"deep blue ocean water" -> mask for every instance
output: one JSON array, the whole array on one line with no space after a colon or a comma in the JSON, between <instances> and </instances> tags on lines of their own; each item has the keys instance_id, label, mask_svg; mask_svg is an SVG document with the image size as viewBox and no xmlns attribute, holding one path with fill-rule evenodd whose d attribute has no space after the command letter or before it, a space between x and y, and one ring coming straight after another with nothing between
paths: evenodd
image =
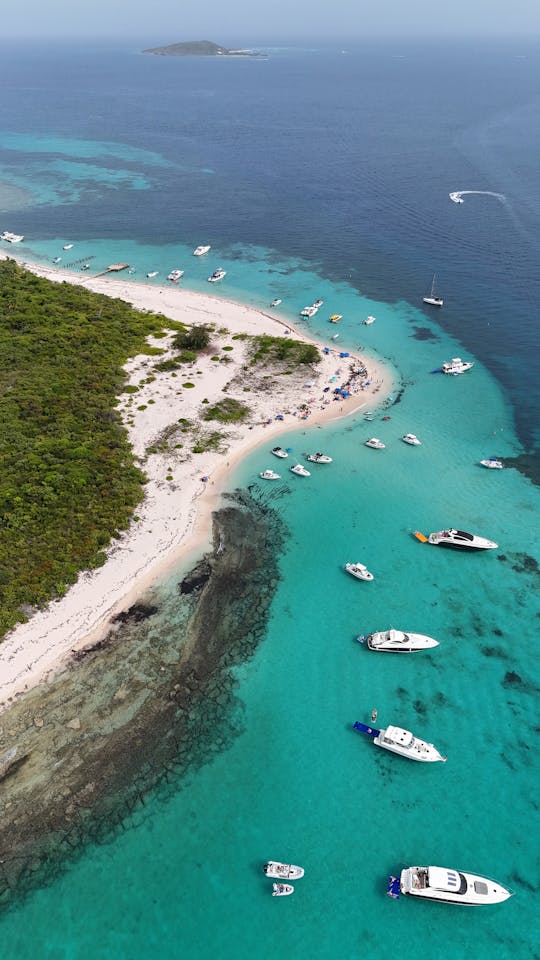
<instances>
[{"instance_id":1,"label":"deep blue ocean water","mask_svg":"<svg viewBox=\"0 0 540 960\"><path fill-rule=\"evenodd\" d=\"M531 836L537 836L537 577L526 557L538 558L538 489L514 469L487 472L478 467L480 457L537 455L540 397L538 384L540 197L538 165L539 49L531 43L393 43L273 49L268 60L169 59L146 57L122 45L4 46L0 60L0 227L25 234L20 253L67 264L92 256L96 268L124 259L136 265L141 280L148 270L186 269L184 285L204 290L210 264L228 269L220 294L259 305L281 295L285 317L318 296L342 316L340 343L376 351L395 365L404 393L389 422L366 423L361 414L317 434L311 446L328 449L336 462L303 483L283 482L278 503L290 531L268 635L253 661L238 670L239 738L165 802L156 796L128 831L106 847L91 848L64 874L0 921L4 956L55 958L267 958L280 950L295 958L374 958L404 949L453 959L473 947L479 959L533 957L539 933L532 900L539 881ZM440 863L494 876L516 890L513 899L498 909L468 912L384 897L386 874L416 862ZM450 760L429 770L382 753L350 731L354 719L367 720L376 705L381 722L402 724L437 744ZM434 654L410 658L375 657L353 643L353 634L390 625L431 633L442 641ZM411 531L439 529L451 522L494 538L502 545L498 555L462 556L419 546ZM306 875L289 901L273 901L258 866L268 856L304 863ZM473 372L457 379L429 375L442 361L458 354L478 360ZM377 577L372 585L345 579L339 566L347 559L366 561ZM246 485L270 462L262 447L238 468L234 481ZM434 315L421 307L434 272L446 306ZM331 331L322 310L309 327L324 340ZM380 453L363 447L367 435L383 435L388 448ZM206 264L189 257L198 243L212 243ZM401 444L398 437L411 430L424 441L418 450ZM308 448L311 438L300 433L286 437L297 452ZM456 206L447 197L452 190L481 190ZM370 329L359 324L368 312L378 317Z\"/></svg>"}]
</instances>

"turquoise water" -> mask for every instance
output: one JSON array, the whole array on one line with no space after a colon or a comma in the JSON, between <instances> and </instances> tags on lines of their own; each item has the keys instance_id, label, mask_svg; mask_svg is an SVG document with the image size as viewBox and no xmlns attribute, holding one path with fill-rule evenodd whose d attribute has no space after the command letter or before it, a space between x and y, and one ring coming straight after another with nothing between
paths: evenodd
<instances>
[{"instance_id":1,"label":"turquoise water","mask_svg":"<svg viewBox=\"0 0 540 960\"><path fill-rule=\"evenodd\" d=\"M290 433L285 438L296 454L322 448L334 458L333 465L314 467L309 481L284 475L276 502L290 530L268 634L254 659L237 671L238 722L243 731L228 750L165 797L156 795L134 819L132 828L103 847L89 848L68 872L2 919L3 956L23 960L39 953L42 958L207 958L272 957L278 950L296 958L378 958L404 946L446 959L461 956L474 940L478 957L529 958L538 930L532 899L534 881L530 834L537 823L533 781L538 614L537 572L525 569L523 555L540 556L537 532L538 491L514 470L484 471L477 462L488 455L512 456L520 452L509 411L493 378L479 365L461 378L430 374L444 360L465 353L422 312L406 304L378 304L302 270L297 262L263 268L264 251L251 249L244 260L218 256L234 275L227 293L252 303L280 293L298 307L320 295L326 304L308 328L327 337L327 312L344 313L339 329L343 347L369 346L396 361L404 393L386 421L365 422L362 412L328 428ZM498 908L476 911L390 900L384 893L387 875L417 862L447 865L490 875L513 888L516 896ZM385 753L350 729L355 720L367 721L376 706L380 724L401 724L437 745L449 762L426 767ZM408 658L375 656L353 641L357 633L391 626L429 633L442 641L433 653ZM412 530L430 531L454 524L498 540L501 549L478 556L433 549L414 540ZM302 863L307 872L290 900L273 900L260 866L267 857ZM245 486L274 461L264 445L239 466L233 482ZM355 582L340 570L346 559L365 562L377 578L370 584ZM178 249L138 249L146 264L173 266ZM362 443L373 434L385 440L385 451L368 450ZM412 449L399 440L406 431L418 434L423 446ZM118 248L103 245L104 260L118 257ZM369 312L378 318L369 329L359 322ZM426 340L411 336L420 327Z\"/></svg>"}]
</instances>

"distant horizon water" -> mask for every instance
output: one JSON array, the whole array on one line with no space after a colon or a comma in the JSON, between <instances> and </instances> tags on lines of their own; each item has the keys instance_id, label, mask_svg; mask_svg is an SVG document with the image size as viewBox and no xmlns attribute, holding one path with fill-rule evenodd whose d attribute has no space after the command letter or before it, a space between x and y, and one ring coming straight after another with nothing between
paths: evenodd
<instances>
[{"instance_id":1,"label":"distant horizon water","mask_svg":"<svg viewBox=\"0 0 540 960\"><path fill-rule=\"evenodd\" d=\"M338 345L386 357L399 372L399 388L370 422L362 412L332 426L287 434L287 444L300 459L313 448L331 454L333 463L276 485L273 502L289 530L268 632L252 660L233 670L236 694L230 708L238 735L204 767L146 799L145 806L109 844L90 846L60 875L0 918L6 960L30 960L39 942L43 960L117 958L271 958L280 949L299 960L379 959L407 944L412 953L432 951L434 922L440 960L462 956L473 940L478 959L524 960L532 955L539 931L534 906L535 871L530 839L539 822L533 785L537 782L537 650L540 490L510 465L538 454L538 261L540 222L535 115L540 98L540 60L500 57L500 45L458 45L459 53L412 44L408 60L395 57L393 44L357 47L353 56L286 49L262 64L251 61L172 60L100 47L83 58L17 51L0 61L5 97L0 114L0 180L12 205L0 226L26 235L17 252L70 266L91 255L96 266L122 259L134 264L139 280L157 269L156 284L174 267L185 269L185 286L263 307L278 296L283 317L298 322L298 309L320 297L325 304L305 329L330 345L329 314L341 312ZM515 893L500 907L466 911L386 897L386 877L413 863L432 863L492 876ZM447 764L418 765L379 750L352 729L356 719L367 723L375 707L381 724L401 725L441 748ZM358 634L391 627L427 633L441 640L434 652L407 657L375 655L354 640ZM451 525L495 539L500 547L481 556L434 549L413 537ZM261 868L267 858L301 863L307 871L291 898L274 902ZM272 456L263 444L236 469L232 484L251 487ZM456 355L476 361L472 371L454 378L434 372ZM375 575L374 583L358 583L342 572L345 561L363 561ZM421 303L435 273L444 308L431 311ZM210 290L205 279L217 265L228 271L219 291ZM451 191L494 192L507 199L471 194L463 205L450 202ZM478 461L494 455L510 464L502 471L485 470ZM178 570L159 586L170 601L177 589ZM201 242L213 248L203 263L190 255ZM364 440L379 435L387 448L371 451ZM416 449L401 442L410 431L423 441Z\"/></svg>"}]
</instances>

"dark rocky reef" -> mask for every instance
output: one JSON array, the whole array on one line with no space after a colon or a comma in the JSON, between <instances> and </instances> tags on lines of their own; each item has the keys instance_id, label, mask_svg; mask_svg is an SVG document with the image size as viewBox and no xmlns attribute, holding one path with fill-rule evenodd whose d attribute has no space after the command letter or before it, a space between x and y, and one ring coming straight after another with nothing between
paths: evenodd
<instances>
[{"instance_id":1,"label":"dark rocky reef","mask_svg":"<svg viewBox=\"0 0 540 960\"><path fill-rule=\"evenodd\" d=\"M270 604L278 582L278 557L284 538L283 524L275 510L248 494L236 492L213 517L213 550L177 588L162 597L156 589L115 621L107 638L73 657L71 665L53 681L28 692L0 716L0 903L9 904L15 895L49 879L90 840L104 842L125 826L149 790L179 789L185 771L207 762L238 733L239 718L231 667L251 657L266 630Z\"/></svg>"}]
</instances>

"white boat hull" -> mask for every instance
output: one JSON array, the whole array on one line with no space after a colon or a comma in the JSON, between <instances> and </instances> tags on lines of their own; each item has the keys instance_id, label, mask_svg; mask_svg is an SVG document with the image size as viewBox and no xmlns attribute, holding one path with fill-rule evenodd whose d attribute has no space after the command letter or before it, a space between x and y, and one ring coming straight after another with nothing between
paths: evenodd
<instances>
[{"instance_id":1,"label":"white boat hull","mask_svg":"<svg viewBox=\"0 0 540 960\"><path fill-rule=\"evenodd\" d=\"M472 906L497 904L506 900L512 895L506 888L487 878L450 869L437 867L421 867L415 866L401 870L400 883L400 893L421 899Z\"/></svg>"},{"instance_id":2,"label":"white boat hull","mask_svg":"<svg viewBox=\"0 0 540 960\"><path fill-rule=\"evenodd\" d=\"M498 548L498 544L488 539L462 531L451 529L452 530L431 533L428 538L428 542L432 545L436 545L447 548L465 551L483 550L494 549Z\"/></svg>"},{"instance_id":3,"label":"white boat hull","mask_svg":"<svg viewBox=\"0 0 540 960\"><path fill-rule=\"evenodd\" d=\"M445 762L446 758L441 755L434 745L413 736L409 731L405 731L398 728L389 727L385 730L380 730L379 735L372 741L378 746L388 751L409 759L421 762ZM403 739L408 741L408 745L396 741L393 738L392 730L399 730L400 733L409 735Z\"/></svg>"},{"instance_id":4,"label":"white boat hull","mask_svg":"<svg viewBox=\"0 0 540 960\"><path fill-rule=\"evenodd\" d=\"M391 629L387 631L371 633L367 638L367 643L368 649L383 652L408 653L430 649L440 645L438 641L431 637L415 633L410 633Z\"/></svg>"},{"instance_id":5,"label":"white boat hull","mask_svg":"<svg viewBox=\"0 0 540 960\"><path fill-rule=\"evenodd\" d=\"M297 880L303 877L305 872L304 868L293 864L287 864L275 861L268 861L263 867L263 871L268 878L280 880Z\"/></svg>"},{"instance_id":6,"label":"white boat hull","mask_svg":"<svg viewBox=\"0 0 540 960\"><path fill-rule=\"evenodd\" d=\"M356 579L367 581L371 581L374 580L374 575L368 571L364 565L356 563L347 563L344 570Z\"/></svg>"}]
</instances>

